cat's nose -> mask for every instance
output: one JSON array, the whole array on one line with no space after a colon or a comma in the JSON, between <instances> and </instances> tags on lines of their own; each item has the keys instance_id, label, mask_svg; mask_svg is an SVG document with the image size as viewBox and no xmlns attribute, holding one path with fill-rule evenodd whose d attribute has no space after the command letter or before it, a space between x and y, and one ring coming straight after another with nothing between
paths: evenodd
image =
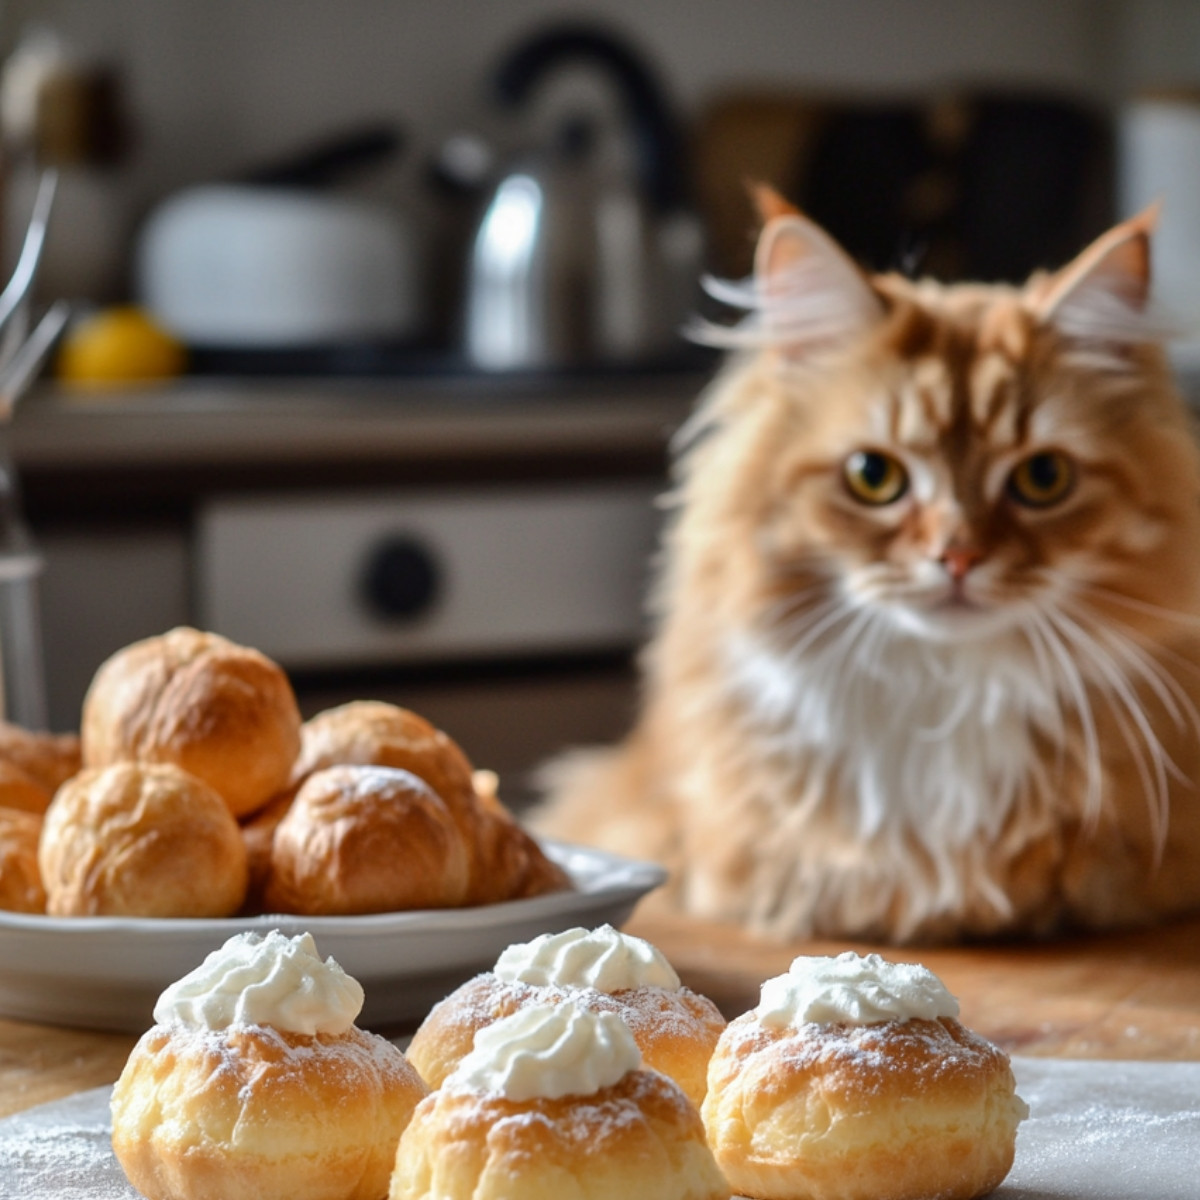
<instances>
[{"instance_id":1,"label":"cat's nose","mask_svg":"<svg viewBox=\"0 0 1200 1200\"><path fill-rule=\"evenodd\" d=\"M946 572L955 583L961 582L973 567L977 565L983 557L982 551L976 546L968 544L951 544L944 549L939 560Z\"/></svg>"}]
</instances>

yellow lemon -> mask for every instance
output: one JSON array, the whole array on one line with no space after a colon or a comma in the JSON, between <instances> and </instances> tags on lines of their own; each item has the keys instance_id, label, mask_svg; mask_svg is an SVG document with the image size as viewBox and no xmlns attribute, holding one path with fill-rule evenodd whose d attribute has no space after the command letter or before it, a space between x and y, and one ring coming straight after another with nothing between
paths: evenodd
<instances>
[{"instance_id":1,"label":"yellow lemon","mask_svg":"<svg viewBox=\"0 0 1200 1200\"><path fill-rule=\"evenodd\" d=\"M83 319L68 330L61 344L56 361L56 376L64 382L85 385L157 380L177 376L185 370L187 357L185 347L157 324L141 308L126 306L101 310Z\"/></svg>"}]
</instances>

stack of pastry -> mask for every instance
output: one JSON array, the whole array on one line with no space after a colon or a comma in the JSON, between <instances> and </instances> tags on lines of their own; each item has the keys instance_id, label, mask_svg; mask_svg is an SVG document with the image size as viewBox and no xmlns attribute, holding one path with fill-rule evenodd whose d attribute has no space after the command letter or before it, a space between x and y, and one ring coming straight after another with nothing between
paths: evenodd
<instances>
[{"instance_id":1,"label":"stack of pastry","mask_svg":"<svg viewBox=\"0 0 1200 1200\"><path fill-rule=\"evenodd\" d=\"M303 724L291 685L282 669L261 653L211 633L180 627L121 649L100 667L84 700L80 737L36 735L0 723L0 907L61 915L220 917L265 910L331 915L493 903L566 888L570 880L500 804L488 773L474 771L458 745L424 719L395 705L363 701L328 710Z\"/></svg>"},{"instance_id":2,"label":"stack of pastry","mask_svg":"<svg viewBox=\"0 0 1200 1200\"><path fill-rule=\"evenodd\" d=\"M38 847L45 813L57 788L80 769L79 738L72 735L55 735L32 732L0 720L0 910L34 913L45 911L46 897L38 861Z\"/></svg>"},{"instance_id":3,"label":"stack of pastry","mask_svg":"<svg viewBox=\"0 0 1200 1200\"><path fill-rule=\"evenodd\" d=\"M237 913L247 895L247 857L238 818L266 804L286 784L300 744L300 714L284 671L262 654L214 634L181 628L125 647L101 665L84 699L80 736L82 769L59 787L45 815L38 855L48 912L55 915L114 915L176 917L224 917Z\"/></svg>"},{"instance_id":4,"label":"stack of pastry","mask_svg":"<svg viewBox=\"0 0 1200 1200\"><path fill-rule=\"evenodd\" d=\"M712 1001L684 987L667 959L652 944L605 925L591 931L578 927L509 946L499 957L493 969L466 982L432 1009L414 1036L407 1055L428 1084L436 1089L458 1066L487 1027L527 1007L568 1002L592 1012L615 1014L628 1025L647 1066L670 1076L697 1107L704 1098L709 1059L726 1022Z\"/></svg>"},{"instance_id":5,"label":"stack of pastry","mask_svg":"<svg viewBox=\"0 0 1200 1200\"><path fill-rule=\"evenodd\" d=\"M594 1200L625 1200L630 1196L670 1200L727 1200L731 1192L712 1158L697 1111L678 1086L657 1071L642 1069L641 1054L631 1032L616 1013L588 1011L568 1001L553 1005L530 1005L479 1031L472 1050L434 1093L420 1103L399 1141L389 1200L517 1200L521 1197L586 1196Z\"/></svg>"},{"instance_id":6,"label":"stack of pastry","mask_svg":"<svg viewBox=\"0 0 1200 1200\"><path fill-rule=\"evenodd\" d=\"M288 791L248 825L253 886L262 891L267 909L315 914L375 911L382 909L488 904L566 888L568 877L518 824L489 788L487 773L474 772L464 752L449 736L412 711L379 701L357 701L318 713L302 727L300 752L291 771ZM394 865L407 857L411 867L398 875Z\"/></svg>"}]
</instances>

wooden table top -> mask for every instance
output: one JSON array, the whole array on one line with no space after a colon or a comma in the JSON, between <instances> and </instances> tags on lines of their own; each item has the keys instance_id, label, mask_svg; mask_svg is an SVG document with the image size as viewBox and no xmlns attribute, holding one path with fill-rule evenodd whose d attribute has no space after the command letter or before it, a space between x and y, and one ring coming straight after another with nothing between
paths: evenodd
<instances>
[{"instance_id":1,"label":"wooden table top","mask_svg":"<svg viewBox=\"0 0 1200 1200\"><path fill-rule=\"evenodd\" d=\"M1200 1061L1200 917L1154 930L1035 944L1008 944L882 952L892 959L923 962L938 974L960 1001L962 1022L1016 1054L1080 1058ZM827 943L767 944L750 939L735 927L637 913L626 929L658 944L691 988L709 995L730 1018L756 1005L761 981L784 970L797 953L828 954L869 947ZM116 1080L136 1038L130 1034L104 1033L0 1020L0 1117Z\"/></svg>"}]
</instances>

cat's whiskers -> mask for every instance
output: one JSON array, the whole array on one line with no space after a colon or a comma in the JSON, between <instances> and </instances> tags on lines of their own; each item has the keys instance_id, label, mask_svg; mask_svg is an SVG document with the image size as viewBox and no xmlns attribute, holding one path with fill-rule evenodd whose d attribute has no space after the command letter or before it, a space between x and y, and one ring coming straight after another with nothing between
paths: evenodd
<instances>
[{"instance_id":1,"label":"cat's whiskers","mask_svg":"<svg viewBox=\"0 0 1200 1200\"><path fill-rule=\"evenodd\" d=\"M1044 610L1032 609L1027 614L1025 631L1031 642L1040 640L1052 662L1057 665L1057 680L1056 693L1065 690L1072 701L1079 722L1083 745L1083 756L1085 779L1083 805L1085 827L1093 829L1098 821L1102 804L1102 782L1099 738L1086 684L1061 635Z\"/></svg>"},{"instance_id":2,"label":"cat's whiskers","mask_svg":"<svg viewBox=\"0 0 1200 1200\"><path fill-rule=\"evenodd\" d=\"M1088 595L1123 604L1132 610L1187 625L1197 623L1195 616L1139 600L1103 586L1072 579L1071 584L1084 595L1072 598L1069 589L1060 600L1060 605L1088 628L1092 636L1107 643L1111 652L1127 663L1127 669L1152 692L1178 730L1190 729L1192 736L1200 741L1200 710L1176 677L1157 656L1164 658L1177 668L1199 675L1196 665L1157 641L1150 640L1135 626L1126 623L1123 630L1117 623L1120 618L1111 613L1098 614L1085 602ZM1161 856L1167 836L1168 792L1160 776L1157 785L1145 791L1152 815L1157 858ZM1190 789L1197 786L1153 738L1165 760L1162 768L1177 782ZM1128 742L1133 735L1131 731L1124 733ZM1134 743L1130 742L1132 752L1136 752Z\"/></svg>"},{"instance_id":3,"label":"cat's whiskers","mask_svg":"<svg viewBox=\"0 0 1200 1200\"><path fill-rule=\"evenodd\" d=\"M799 589L792 589L763 610L760 619L761 624L767 627L775 627L786 618L800 617L819 605L811 603L817 597L823 605L836 597L832 581L820 580Z\"/></svg>"},{"instance_id":4,"label":"cat's whiskers","mask_svg":"<svg viewBox=\"0 0 1200 1200\"><path fill-rule=\"evenodd\" d=\"M1200 614L1169 608L1128 595L1105 585L1068 575L1064 572L1047 569L1046 576L1066 582L1071 590L1087 593L1137 612L1185 626L1200 627Z\"/></svg>"},{"instance_id":5,"label":"cat's whiskers","mask_svg":"<svg viewBox=\"0 0 1200 1200\"><path fill-rule=\"evenodd\" d=\"M1130 679L1112 654L1091 631L1060 609L1047 612L1047 618L1062 635L1065 641L1084 657L1092 669L1089 673L1097 692L1104 700L1128 748L1139 776L1150 811L1153 836L1157 854L1161 856L1166 834L1166 817L1169 805L1168 774L1179 772L1159 739Z\"/></svg>"},{"instance_id":6,"label":"cat's whiskers","mask_svg":"<svg viewBox=\"0 0 1200 1200\"><path fill-rule=\"evenodd\" d=\"M1194 738L1200 739L1200 711L1176 678L1133 637L1114 627L1110 621L1098 620L1087 614L1094 622L1098 634L1111 642L1136 674L1155 695L1179 731L1189 731ZM1156 850L1156 860L1160 860L1165 848L1169 807L1169 797L1166 787L1161 782L1156 795L1146 792L1150 802ZM1186 788L1194 789L1196 784L1164 750L1165 769L1172 779ZM1170 657L1189 667L1193 666L1171 652Z\"/></svg>"},{"instance_id":7,"label":"cat's whiskers","mask_svg":"<svg viewBox=\"0 0 1200 1200\"><path fill-rule=\"evenodd\" d=\"M1067 581L1071 589L1124 605L1134 611L1176 623L1183 627L1200 625L1200 615L1170 609L1131 597L1104 586L1068 577L1064 573L1050 571L1050 575L1059 577ZM1150 638L1140 629L1110 612L1102 618L1110 628L1115 621L1123 624L1140 647L1151 646L1156 654L1176 668L1200 681L1200 665L1188 659L1158 639ZM1177 680L1167 672L1173 683L1185 695ZM1200 738L1200 726L1196 734Z\"/></svg>"},{"instance_id":8,"label":"cat's whiskers","mask_svg":"<svg viewBox=\"0 0 1200 1200\"><path fill-rule=\"evenodd\" d=\"M1036 673L1046 695L1056 697L1060 695L1059 678L1044 638L1034 621L1030 618L1037 610L1028 610L1023 612L1017 626L1030 649ZM1066 719L1061 702L1048 706L1053 723L1043 731L1056 750L1055 771L1061 773L1065 763L1066 747Z\"/></svg>"},{"instance_id":9,"label":"cat's whiskers","mask_svg":"<svg viewBox=\"0 0 1200 1200\"><path fill-rule=\"evenodd\" d=\"M833 595L820 604L795 616L786 622L781 622L775 626L776 633L781 636L785 644L783 658L788 665L794 667L819 640L822 636L859 611L851 602L837 595ZM794 637L798 633L803 633L799 638Z\"/></svg>"},{"instance_id":10,"label":"cat's whiskers","mask_svg":"<svg viewBox=\"0 0 1200 1200\"><path fill-rule=\"evenodd\" d=\"M1115 651L1156 695L1178 730L1190 727L1193 735L1200 739L1200 711L1176 678L1135 637L1117 628L1110 622L1097 618L1086 607L1074 605L1067 601L1062 604L1082 624L1090 622L1094 627L1094 635L1112 643ZM1179 659L1186 665L1186 660Z\"/></svg>"},{"instance_id":11,"label":"cat's whiskers","mask_svg":"<svg viewBox=\"0 0 1200 1200\"><path fill-rule=\"evenodd\" d=\"M862 637L858 638L851 647L856 668L863 674L880 676L886 674L884 663L884 652L893 632L889 623L879 612L871 609L864 609L869 617L866 629Z\"/></svg>"},{"instance_id":12,"label":"cat's whiskers","mask_svg":"<svg viewBox=\"0 0 1200 1200\"><path fill-rule=\"evenodd\" d=\"M961 722L972 705L974 698L970 693L963 691L958 696L952 708L939 724L933 727L917 727L914 732L918 740L929 742L939 741L949 735Z\"/></svg>"}]
</instances>

